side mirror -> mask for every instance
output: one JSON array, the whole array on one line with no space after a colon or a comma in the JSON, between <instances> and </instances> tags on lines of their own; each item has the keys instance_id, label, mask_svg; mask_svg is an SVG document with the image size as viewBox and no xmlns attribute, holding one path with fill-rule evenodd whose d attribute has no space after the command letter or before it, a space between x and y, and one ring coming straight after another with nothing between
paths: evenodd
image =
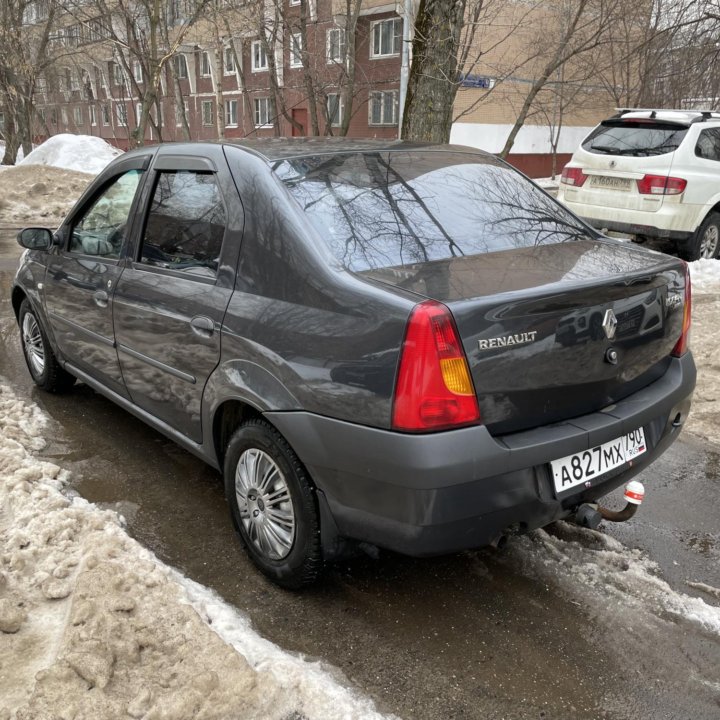
<instances>
[{"instance_id":1,"label":"side mirror","mask_svg":"<svg viewBox=\"0 0 720 720\"><path fill-rule=\"evenodd\" d=\"M48 228L25 228L18 233L17 238L17 242L23 247L32 250L48 250L52 247L53 241L53 234Z\"/></svg>"}]
</instances>

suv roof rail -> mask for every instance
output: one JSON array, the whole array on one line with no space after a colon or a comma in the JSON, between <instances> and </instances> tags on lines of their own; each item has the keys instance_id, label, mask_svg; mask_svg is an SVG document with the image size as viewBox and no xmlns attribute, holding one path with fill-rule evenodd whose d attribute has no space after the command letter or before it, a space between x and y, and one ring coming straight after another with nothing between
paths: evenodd
<instances>
[{"instance_id":1,"label":"suv roof rail","mask_svg":"<svg viewBox=\"0 0 720 720\"><path fill-rule=\"evenodd\" d=\"M658 112L674 112L688 114L697 114L698 116L691 119L690 122L693 123L704 122L713 119L720 119L720 111L679 109L667 108L614 108L618 112L613 118L619 118L630 112L650 112L650 119L655 119Z\"/></svg>"}]
</instances>

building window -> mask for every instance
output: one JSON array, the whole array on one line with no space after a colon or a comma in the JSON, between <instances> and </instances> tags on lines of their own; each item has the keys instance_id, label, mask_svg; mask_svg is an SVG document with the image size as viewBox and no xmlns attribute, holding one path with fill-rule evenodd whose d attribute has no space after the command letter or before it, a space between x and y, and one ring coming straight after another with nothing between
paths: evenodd
<instances>
[{"instance_id":1,"label":"building window","mask_svg":"<svg viewBox=\"0 0 720 720\"><path fill-rule=\"evenodd\" d=\"M93 104L89 106L89 110L90 122L91 126L96 126L97 124L97 117L96 108Z\"/></svg>"},{"instance_id":2,"label":"building window","mask_svg":"<svg viewBox=\"0 0 720 720\"><path fill-rule=\"evenodd\" d=\"M373 23L372 30L371 57L375 58L399 55L402 41L402 24L400 18L392 18L394 19L383 20Z\"/></svg>"},{"instance_id":3,"label":"building window","mask_svg":"<svg viewBox=\"0 0 720 720\"><path fill-rule=\"evenodd\" d=\"M143 73L141 64L135 60L133 63L133 74L134 78L137 83L143 83Z\"/></svg>"},{"instance_id":4,"label":"building window","mask_svg":"<svg viewBox=\"0 0 720 720\"><path fill-rule=\"evenodd\" d=\"M124 75L122 67L119 63L113 63L113 81L114 85L122 85L124 80Z\"/></svg>"},{"instance_id":5,"label":"building window","mask_svg":"<svg viewBox=\"0 0 720 720\"><path fill-rule=\"evenodd\" d=\"M224 49L224 75L232 75L235 71L235 58L233 48L229 47Z\"/></svg>"},{"instance_id":6,"label":"building window","mask_svg":"<svg viewBox=\"0 0 720 720\"><path fill-rule=\"evenodd\" d=\"M268 96L263 98L256 98L254 101L255 127L272 126L273 122L272 115L272 107L271 100Z\"/></svg>"},{"instance_id":7,"label":"building window","mask_svg":"<svg viewBox=\"0 0 720 720\"><path fill-rule=\"evenodd\" d=\"M396 125L398 121L398 91L376 91L370 93L369 104L369 125Z\"/></svg>"},{"instance_id":8,"label":"building window","mask_svg":"<svg viewBox=\"0 0 720 720\"><path fill-rule=\"evenodd\" d=\"M346 51L346 37L344 29L340 28L332 28L327 31L326 42L326 58L328 63L341 63L345 61Z\"/></svg>"},{"instance_id":9,"label":"building window","mask_svg":"<svg viewBox=\"0 0 720 720\"><path fill-rule=\"evenodd\" d=\"M79 91L80 87L80 82L79 71L75 70L70 72L70 78L69 89L72 91Z\"/></svg>"},{"instance_id":10,"label":"building window","mask_svg":"<svg viewBox=\"0 0 720 720\"><path fill-rule=\"evenodd\" d=\"M107 103L102 105L102 114L103 126L110 126L110 107Z\"/></svg>"},{"instance_id":11,"label":"building window","mask_svg":"<svg viewBox=\"0 0 720 720\"><path fill-rule=\"evenodd\" d=\"M263 41L258 40L252 42L251 50L252 58L252 72L267 70L268 68L268 60Z\"/></svg>"},{"instance_id":12,"label":"building window","mask_svg":"<svg viewBox=\"0 0 720 720\"><path fill-rule=\"evenodd\" d=\"M336 127L341 126L344 113L344 103L340 93L332 93L327 95L327 113L331 126Z\"/></svg>"},{"instance_id":13,"label":"building window","mask_svg":"<svg viewBox=\"0 0 720 720\"><path fill-rule=\"evenodd\" d=\"M5 118L4 113L0 112L0 131L4 130L5 124ZM41 116L44 119L43 111L41 111Z\"/></svg>"},{"instance_id":14,"label":"building window","mask_svg":"<svg viewBox=\"0 0 720 720\"><path fill-rule=\"evenodd\" d=\"M74 107L74 118L76 126L82 126L84 123L84 119L82 107Z\"/></svg>"},{"instance_id":15,"label":"building window","mask_svg":"<svg viewBox=\"0 0 720 720\"><path fill-rule=\"evenodd\" d=\"M68 117L67 110L64 106L61 109L61 120L62 124L66 129L68 125Z\"/></svg>"},{"instance_id":16,"label":"building window","mask_svg":"<svg viewBox=\"0 0 720 720\"><path fill-rule=\"evenodd\" d=\"M202 121L204 126L212 126L214 121L213 114L213 101L202 101Z\"/></svg>"},{"instance_id":17,"label":"building window","mask_svg":"<svg viewBox=\"0 0 720 720\"><path fill-rule=\"evenodd\" d=\"M180 128L183 124L183 108L184 110L184 117L189 125L190 120L189 115L189 106L187 101L183 101L182 106L176 106L175 111L176 126Z\"/></svg>"},{"instance_id":18,"label":"building window","mask_svg":"<svg viewBox=\"0 0 720 720\"><path fill-rule=\"evenodd\" d=\"M140 125L140 122L142 114L142 103L138 102L135 106L135 115L136 127Z\"/></svg>"},{"instance_id":19,"label":"building window","mask_svg":"<svg viewBox=\"0 0 720 720\"><path fill-rule=\"evenodd\" d=\"M118 103L116 106L116 114L118 123L120 126L127 127L128 123L127 116L127 106L123 103Z\"/></svg>"},{"instance_id":20,"label":"building window","mask_svg":"<svg viewBox=\"0 0 720 720\"><path fill-rule=\"evenodd\" d=\"M238 105L237 100L226 100L225 103L225 123L226 127L237 127L238 123L237 113L237 109Z\"/></svg>"},{"instance_id":21,"label":"building window","mask_svg":"<svg viewBox=\"0 0 720 720\"><path fill-rule=\"evenodd\" d=\"M201 56L200 72L201 76L205 77L209 77L211 74L211 66L210 55L208 51L202 51Z\"/></svg>"},{"instance_id":22,"label":"building window","mask_svg":"<svg viewBox=\"0 0 720 720\"><path fill-rule=\"evenodd\" d=\"M297 68L302 66L302 37L301 33L295 33L291 35L290 50L290 67Z\"/></svg>"},{"instance_id":23,"label":"building window","mask_svg":"<svg viewBox=\"0 0 720 720\"><path fill-rule=\"evenodd\" d=\"M174 59L176 75L178 79L186 79L188 76L188 72L186 59L184 55L176 55Z\"/></svg>"},{"instance_id":24,"label":"building window","mask_svg":"<svg viewBox=\"0 0 720 720\"><path fill-rule=\"evenodd\" d=\"M301 4L301 0L289 0L289 5L292 6L298 6Z\"/></svg>"}]
</instances>

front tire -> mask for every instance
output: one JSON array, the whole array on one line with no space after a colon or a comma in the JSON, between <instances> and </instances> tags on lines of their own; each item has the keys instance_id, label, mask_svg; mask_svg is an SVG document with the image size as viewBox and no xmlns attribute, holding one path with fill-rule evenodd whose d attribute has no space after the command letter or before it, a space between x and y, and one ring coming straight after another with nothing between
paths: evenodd
<instances>
[{"instance_id":1,"label":"front tire","mask_svg":"<svg viewBox=\"0 0 720 720\"><path fill-rule=\"evenodd\" d=\"M260 418L244 422L235 432L227 445L224 467L225 489L233 523L251 559L260 570L275 583L287 589L298 589L315 581L322 568L322 559L318 513L314 488L300 461L282 436L269 424Z\"/></svg>"},{"instance_id":2,"label":"front tire","mask_svg":"<svg viewBox=\"0 0 720 720\"><path fill-rule=\"evenodd\" d=\"M720 214L716 213L710 213L700 226L687 245L683 250L682 254L685 260L694 261L700 259L710 259L717 258L720 254Z\"/></svg>"},{"instance_id":3,"label":"front tire","mask_svg":"<svg viewBox=\"0 0 720 720\"><path fill-rule=\"evenodd\" d=\"M43 390L54 393L61 393L70 389L77 379L62 368L53 352L38 318L29 302L26 298L21 304L18 318L21 332L21 344L28 369L34 382Z\"/></svg>"}]
</instances>

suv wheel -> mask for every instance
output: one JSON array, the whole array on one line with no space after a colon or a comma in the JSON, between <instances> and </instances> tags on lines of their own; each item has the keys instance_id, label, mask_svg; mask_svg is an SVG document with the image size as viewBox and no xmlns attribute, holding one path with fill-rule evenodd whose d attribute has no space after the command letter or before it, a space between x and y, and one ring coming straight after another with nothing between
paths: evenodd
<instances>
[{"instance_id":1,"label":"suv wheel","mask_svg":"<svg viewBox=\"0 0 720 720\"><path fill-rule=\"evenodd\" d=\"M21 334L21 344L27 365L34 382L41 388L49 392L60 393L69 390L75 382L76 378L64 370L58 362L36 315L29 302L26 298L20 306L19 319Z\"/></svg>"},{"instance_id":2,"label":"suv wheel","mask_svg":"<svg viewBox=\"0 0 720 720\"><path fill-rule=\"evenodd\" d=\"M233 435L227 446L224 467L225 489L234 525L251 559L262 572L281 587L296 589L311 583L317 578L322 566L319 524L314 489L303 466L283 437L266 421L254 419L242 424Z\"/></svg>"},{"instance_id":3,"label":"suv wheel","mask_svg":"<svg viewBox=\"0 0 720 720\"><path fill-rule=\"evenodd\" d=\"M720 214L716 213L710 213L701 225L690 242L684 254L687 260L710 259L717 258L720 253Z\"/></svg>"}]
</instances>

